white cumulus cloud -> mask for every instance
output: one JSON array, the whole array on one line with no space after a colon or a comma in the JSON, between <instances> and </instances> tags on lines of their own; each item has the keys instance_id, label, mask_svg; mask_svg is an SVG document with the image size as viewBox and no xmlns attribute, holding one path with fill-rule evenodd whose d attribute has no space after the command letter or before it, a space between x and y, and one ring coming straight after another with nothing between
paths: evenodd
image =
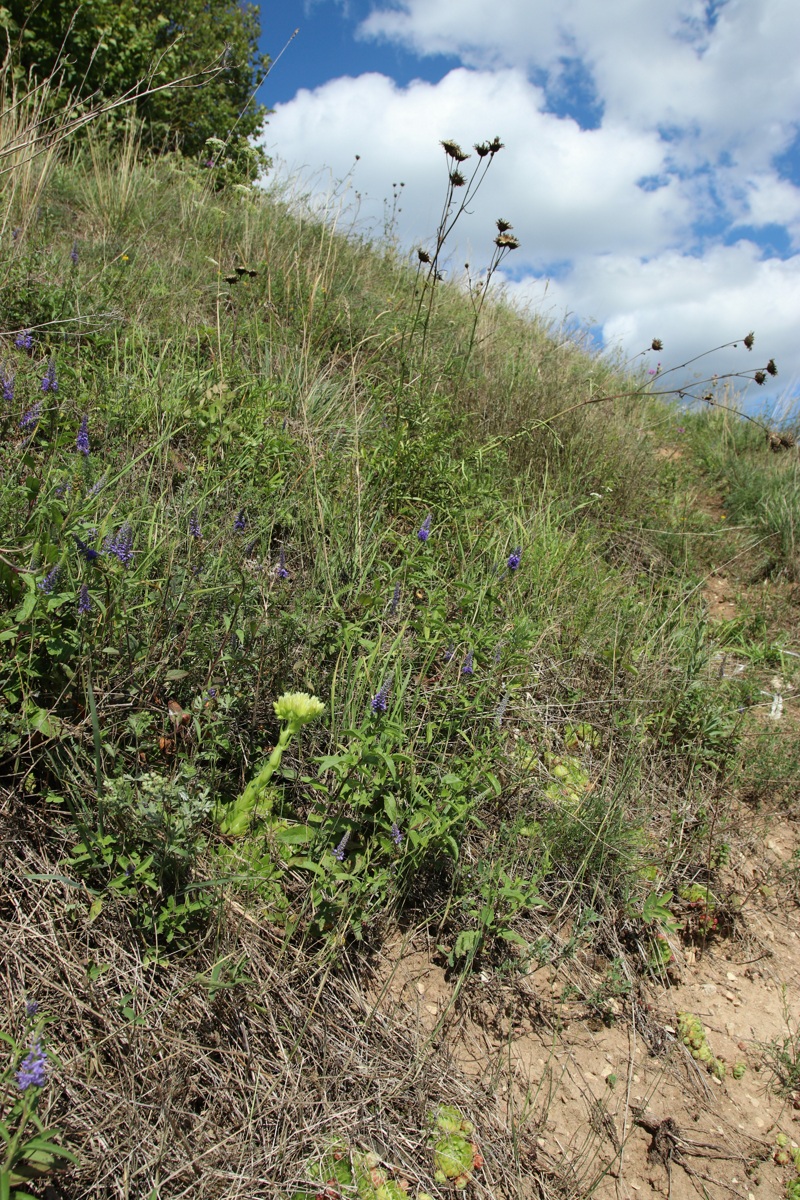
<instances>
[{"instance_id":1,"label":"white cumulus cloud","mask_svg":"<svg viewBox=\"0 0 800 1200\"><path fill-rule=\"evenodd\" d=\"M597 324L606 343L633 354L657 335L665 341L665 366L756 329L761 357L778 359L781 385L800 378L800 355L792 328L800 297L800 188L781 173L778 158L797 136L800 89L800 7L785 0L663 0L620 0L611 8L584 0L393 0L378 0L359 33L363 38L395 41L420 54L454 54L465 64L434 83L417 80L403 87L379 73L337 78L276 107L265 142L285 174L304 178L310 191L338 194L358 226L382 235L393 192L401 193L393 232L404 249L429 244L437 225L446 177L441 138L454 138L465 147L499 133L504 143L451 248L453 268L487 261L497 216L510 220L522 246L508 259L510 292L520 299L542 297L547 280L547 304ZM581 123L563 112L583 112L571 91L578 77L595 119ZM735 369L763 365L755 352L730 364Z\"/></svg>"}]
</instances>

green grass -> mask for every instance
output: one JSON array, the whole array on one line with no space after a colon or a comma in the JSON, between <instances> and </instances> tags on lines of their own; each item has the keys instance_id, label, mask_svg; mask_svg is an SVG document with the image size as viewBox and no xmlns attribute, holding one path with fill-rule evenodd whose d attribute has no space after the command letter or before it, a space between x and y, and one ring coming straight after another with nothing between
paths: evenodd
<instances>
[{"instance_id":1,"label":"green grass","mask_svg":"<svg viewBox=\"0 0 800 1200\"><path fill-rule=\"evenodd\" d=\"M479 312L457 286L437 286L423 340L416 317L420 276L385 247L347 238L277 192L210 192L201 173L179 160L108 159L96 146L58 164L35 221L0 256L4 372L15 388L2 413L0 453L0 762L11 823L37 830L40 878L66 880L65 922L117 939L144 971L206 972L209 954L233 945L232 910L271 932L278 962L312 980L345 953L364 963L393 927L425 927L449 971L468 974L479 963L508 973L593 945L645 975L662 971L678 928L669 900L684 885L712 880L726 834L724 788L742 740L742 688L711 669L717 646L680 550L687 534L653 443L671 417L632 378L497 301ZM292 740L245 836L223 837L219 825L278 740L274 701L287 690L320 696L326 713ZM692 443L715 479L747 433L721 434L712 418L692 418ZM777 530L778 486L740 502ZM159 1197L175 1194L142 1159L141 1176ZM611 404L580 406L596 393L630 393ZM92 1117L84 1114L72 1135L86 1147ZM32 329L32 349L15 349L14 331ZM40 390L51 360L59 391ZM287 1143L282 1170L300 1169ZM76 440L87 416L89 453Z\"/></svg>"}]
</instances>

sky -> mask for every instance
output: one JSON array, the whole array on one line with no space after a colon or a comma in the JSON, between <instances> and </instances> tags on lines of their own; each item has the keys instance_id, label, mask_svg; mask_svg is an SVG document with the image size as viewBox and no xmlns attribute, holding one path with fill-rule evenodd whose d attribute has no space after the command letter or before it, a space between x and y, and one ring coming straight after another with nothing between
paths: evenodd
<instances>
[{"instance_id":1,"label":"sky","mask_svg":"<svg viewBox=\"0 0 800 1200\"><path fill-rule=\"evenodd\" d=\"M465 150L498 134L504 142L450 248L449 273L459 275L466 260L474 273L489 260L498 216L510 221L521 245L504 263L502 287L514 301L561 327L581 329L600 347L632 359L659 337L664 350L645 354L646 366L665 371L727 342L739 342L678 374L680 379L763 367L772 357L780 373L763 388L742 384L746 409L782 413L800 398L800 9L796 0L619 0L610 5L578 0L267 0L261 4L262 49L276 60L257 98L274 110L263 138L277 174L338 212L338 226L381 238L387 231L405 253L432 244L447 180L442 139L455 139ZM740 339L755 330L755 346L749 354Z\"/></svg>"}]
</instances>

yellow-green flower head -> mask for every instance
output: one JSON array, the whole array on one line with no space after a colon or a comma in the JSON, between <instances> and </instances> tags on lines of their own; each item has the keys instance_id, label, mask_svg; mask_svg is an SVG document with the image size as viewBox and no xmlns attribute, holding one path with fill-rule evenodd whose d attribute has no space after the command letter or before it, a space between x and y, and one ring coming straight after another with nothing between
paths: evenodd
<instances>
[{"instance_id":1,"label":"yellow-green flower head","mask_svg":"<svg viewBox=\"0 0 800 1200\"><path fill-rule=\"evenodd\" d=\"M273 704L277 717L282 721L287 721L298 727L319 717L325 711L325 705L321 700L304 692L285 693Z\"/></svg>"}]
</instances>

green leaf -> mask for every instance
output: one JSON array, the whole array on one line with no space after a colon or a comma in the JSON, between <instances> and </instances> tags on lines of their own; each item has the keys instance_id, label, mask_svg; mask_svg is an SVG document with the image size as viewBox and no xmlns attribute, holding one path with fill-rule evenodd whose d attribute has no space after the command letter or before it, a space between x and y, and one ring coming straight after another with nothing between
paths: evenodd
<instances>
[{"instance_id":1,"label":"green leaf","mask_svg":"<svg viewBox=\"0 0 800 1200\"><path fill-rule=\"evenodd\" d=\"M297 825L281 829L277 831L276 836L278 841L285 845L298 845L305 844L312 840L314 832L308 825Z\"/></svg>"}]
</instances>

